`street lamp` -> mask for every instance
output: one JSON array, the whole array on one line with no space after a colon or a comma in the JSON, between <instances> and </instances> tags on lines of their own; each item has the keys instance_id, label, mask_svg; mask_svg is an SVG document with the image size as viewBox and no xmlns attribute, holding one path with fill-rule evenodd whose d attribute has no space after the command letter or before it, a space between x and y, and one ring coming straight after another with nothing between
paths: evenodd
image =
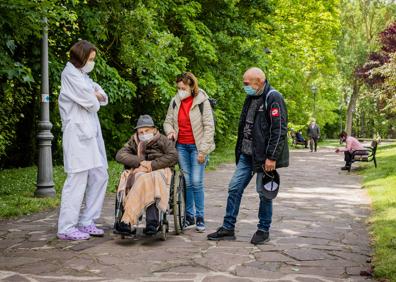
<instances>
[{"instance_id":1,"label":"street lamp","mask_svg":"<svg viewBox=\"0 0 396 282\"><path fill-rule=\"evenodd\" d=\"M266 48L265 46L264 51L266 54L270 54L273 52L267 47Z\"/></svg>"},{"instance_id":2,"label":"street lamp","mask_svg":"<svg viewBox=\"0 0 396 282\"><path fill-rule=\"evenodd\" d=\"M52 125L49 119L49 89L48 66L48 29L47 20L45 17L43 20L44 28L43 26L42 49L42 59L41 57L42 71L41 75L42 83L41 90L42 90L40 107L41 109L40 120L38 123L38 127L39 131L37 136L39 148L38 165L37 182L35 194L36 197L54 197L55 195L53 175L51 143L53 136L51 132Z\"/></svg>"},{"instance_id":3,"label":"street lamp","mask_svg":"<svg viewBox=\"0 0 396 282\"><path fill-rule=\"evenodd\" d=\"M268 70L269 60L265 59L265 74L268 78ZM263 50L265 54L265 56L269 55L273 52L267 47L266 46Z\"/></svg>"},{"instance_id":4,"label":"street lamp","mask_svg":"<svg viewBox=\"0 0 396 282\"><path fill-rule=\"evenodd\" d=\"M343 101L341 96L340 95L339 104L339 119L340 131L338 132L342 132L343 130L342 117Z\"/></svg>"},{"instance_id":5,"label":"street lamp","mask_svg":"<svg viewBox=\"0 0 396 282\"><path fill-rule=\"evenodd\" d=\"M313 96L313 101L314 99L313 106L313 116L315 116L316 108L316 99L317 89L316 85L313 85L312 84L311 89Z\"/></svg>"}]
</instances>

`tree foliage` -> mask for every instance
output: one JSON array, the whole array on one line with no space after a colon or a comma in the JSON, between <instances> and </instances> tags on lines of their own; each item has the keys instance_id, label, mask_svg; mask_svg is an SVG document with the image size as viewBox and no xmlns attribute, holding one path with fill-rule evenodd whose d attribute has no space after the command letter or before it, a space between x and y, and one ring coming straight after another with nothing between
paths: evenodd
<instances>
[{"instance_id":1,"label":"tree foliage","mask_svg":"<svg viewBox=\"0 0 396 282\"><path fill-rule=\"evenodd\" d=\"M385 134L385 129L380 127L384 118L377 114L369 116L369 112L374 108L371 102L370 110L366 111L358 107L366 104L363 100L368 91L359 75L359 70L363 65L370 54L379 49L379 45L378 34L391 22L395 19L396 12L395 5L392 1L382 0L341 0L341 34L337 50L338 65L340 86L340 109L346 109L346 123L345 127L348 133L358 135L364 131L369 137L378 132ZM380 126L363 129L371 124L375 124ZM365 119L371 119L370 123Z\"/></svg>"},{"instance_id":2,"label":"tree foliage","mask_svg":"<svg viewBox=\"0 0 396 282\"><path fill-rule=\"evenodd\" d=\"M51 114L54 135L53 152L55 161L62 161L60 121L57 103L60 87L60 74L67 60L69 47L80 38L93 42L99 49L97 63L92 75L103 87L110 97L110 105L100 110L100 118L109 158L113 157L116 151L129 137L138 116L144 113L151 113L160 129L169 101L176 91L174 80L177 74L188 70L197 75L200 85L211 96L219 101L215 110L217 119L216 140L218 146L235 138L240 111L244 96L241 79L245 70L253 65L265 69L271 84L282 92L287 102L292 126L304 127L311 117L316 117L319 123L332 125L337 122L337 107L338 87L334 80L336 69L336 39L340 29L338 1L270 0L196 0L192 1L174 0L18 0L12 1L0 0L1 17L0 22L0 59L1 113L4 118L0 123L0 166L24 166L34 163L36 151L35 141L40 89L40 41L42 29L42 18L47 16L49 24L49 39ZM318 87L314 114L314 98L310 88L313 84Z\"/></svg>"},{"instance_id":3,"label":"tree foliage","mask_svg":"<svg viewBox=\"0 0 396 282\"><path fill-rule=\"evenodd\" d=\"M363 79L370 89L370 96L375 99L378 110L382 113L389 119L394 119L396 116L396 73L395 69L396 65L396 21L379 34L379 38L381 46L379 51L373 53L368 57L367 61L358 71L359 76Z\"/></svg>"}]
</instances>

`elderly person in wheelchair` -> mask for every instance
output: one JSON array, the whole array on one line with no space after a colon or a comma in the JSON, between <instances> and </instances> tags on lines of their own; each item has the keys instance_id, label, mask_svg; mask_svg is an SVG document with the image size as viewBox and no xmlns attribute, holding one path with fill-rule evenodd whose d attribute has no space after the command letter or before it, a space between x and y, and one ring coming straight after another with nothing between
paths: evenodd
<instances>
[{"instance_id":1,"label":"elderly person in wheelchair","mask_svg":"<svg viewBox=\"0 0 396 282\"><path fill-rule=\"evenodd\" d=\"M178 154L174 143L165 136L161 134L155 126L152 118L148 115L143 115L139 117L136 128L137 132L133 134L127 143L118 152L116 156L116 161L122 164L127 168L123 172L120 179L117 191L117 200L122 206L122 213L114 225L114 233L128 235L137 230L132 230L131 226L136 225L145 210L146 212L146 226L144 233L148 235L153 235L157 233L160 222L160 212L166 212L168 206L169 196L169 187L172 176L172 172L170 168L177 164L178 160Z\"/></svg>"}]
</instances>

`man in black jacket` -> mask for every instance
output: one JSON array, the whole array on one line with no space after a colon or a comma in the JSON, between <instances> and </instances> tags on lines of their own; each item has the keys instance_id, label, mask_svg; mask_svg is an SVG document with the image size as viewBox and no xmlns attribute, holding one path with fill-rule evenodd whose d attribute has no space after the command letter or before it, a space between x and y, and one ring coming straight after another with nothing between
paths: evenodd
<instances>
[{"instance_id":1,"label":"man in black jacket","mask_svg":"<svg viewBox=\"0 0 396 282\"><path fill-rule=\"evenodd\" d=\"M257 178L262 177L263 171L270 172L281 167L287 167L289 163L289 154L287 140L287 109L283 98L279 92L272 88L266 79L263 71L258 68L250 68L245 73L243 77L244 89L247 95L241 114L238 132L238 137L235 152L237 166L229 185L226 213L224 219L223 224L216 232L212 233L207 236L208 240L235 240L235 235L234 230L242 196L244 191L256 171L257 173ZM272 200L265 197L261 189L257 185L257 191L260 197L260 203L258 215L259 218L258 229L251 239L251 244L262 244L269 240L269 231L272 220Z\"/></svg>"},{"instance_id":2,"label":"man in black jacket","mask_svg":"<svg viewBox=\"0 0 396 282\"><path fill-rule=\"evenodd\" d=\"M315 120L312 120L309 126L308 125L307 134L309 138L310 150L312 152L313 152L313 148L316 153L317 149L317 144L320 137L320 129Z\"/></svg>"}]
</instances>

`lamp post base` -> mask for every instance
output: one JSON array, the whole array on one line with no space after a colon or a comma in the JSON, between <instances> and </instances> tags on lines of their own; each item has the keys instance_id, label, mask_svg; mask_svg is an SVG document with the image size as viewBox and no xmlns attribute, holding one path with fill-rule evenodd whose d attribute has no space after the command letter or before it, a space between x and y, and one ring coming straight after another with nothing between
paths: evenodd
<instances>
[{"instance_id":1,"label":"lamp post base","mask_svg":"<svg viewBox=\"0 0 396 282\"><path fill-rule=\"evenodd\" d=\"M40 198L48 198L46 197L54 198L56 194L54 187L54 185L53 185L49 187L37 187L36 192L35 190L34 196Z\"/></svg>"}]
</instances>

